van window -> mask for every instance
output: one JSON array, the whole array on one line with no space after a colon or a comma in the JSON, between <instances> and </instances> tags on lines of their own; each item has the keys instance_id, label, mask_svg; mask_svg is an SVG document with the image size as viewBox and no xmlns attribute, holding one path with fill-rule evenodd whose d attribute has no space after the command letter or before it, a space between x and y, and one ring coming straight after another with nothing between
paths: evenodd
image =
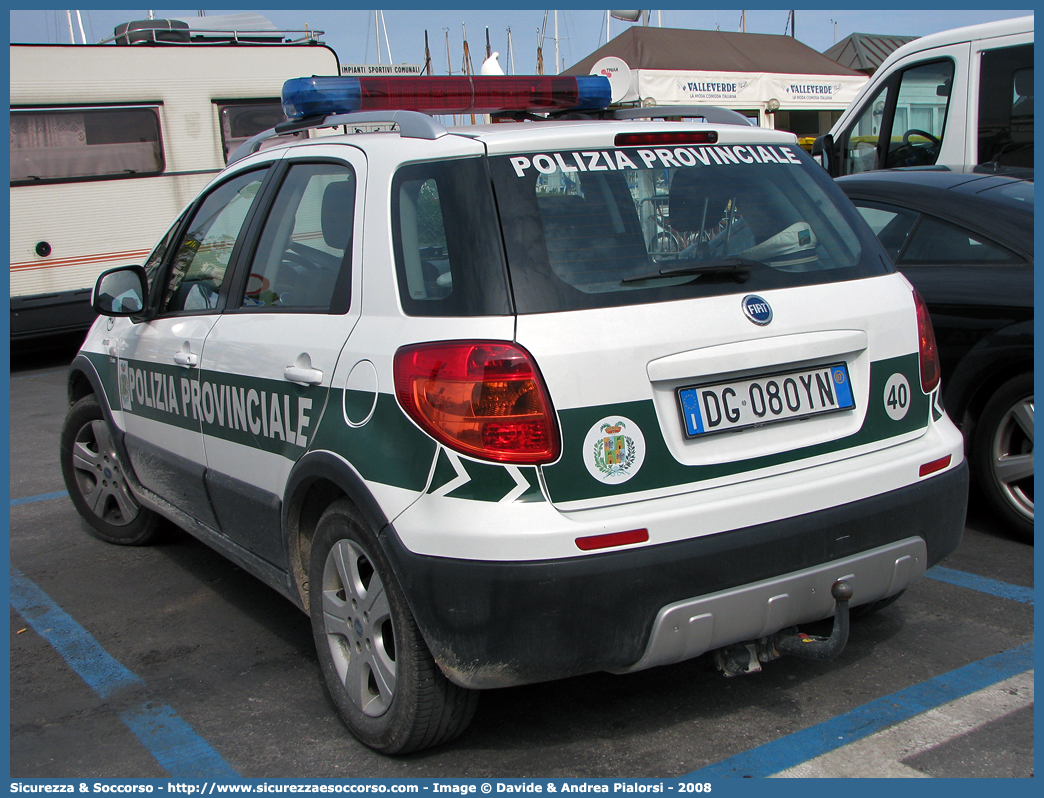
<instances>
[{"instance_id":1,"label":"van window","mask_svg":"<svg viewBox=\"0 0 1044 798\"><path fill-rule=\"evenodd\" d=\"M1014 47L994 49L982 53L979 90L978 163L994 162L1000 165L1033 168L1033 99L1033 44Z\"/></svg>"},{"instance_id":2,"label":"van window","mask_svg":"<svg viewBox=\"0 0 1044 798\"><path fill-rule=\"evenodd\" d=\"M890 134L886 140L885 168L934 165L940 153L954 73L954 64L950 59L921 65L902 71L890 127Z\"/></svg>"},{"instance_id":3,"label":"van window","mask_svg":"<svg viewBox=\"0 0 1044 798\"><path fill-rule=\"evenodd\" d=\"M144 107L35 109L31 110L12 109L10 113L10 179L12 184L29 184L54 181L137 177L161 173L164 167L158 106Z\"/></svg>"},{"instance_id":4,"label":"van window","mask_svg":"<svg viewBox=\"0 0 1044 798\"><path fill-rule=\"evenodd\" d=\"M861 173L878 169L878 144L888 102L891 95L891 83L889 80L864 107L863 111L850 130L844 148L844 174Z\"/></svg>"}]
</instances>

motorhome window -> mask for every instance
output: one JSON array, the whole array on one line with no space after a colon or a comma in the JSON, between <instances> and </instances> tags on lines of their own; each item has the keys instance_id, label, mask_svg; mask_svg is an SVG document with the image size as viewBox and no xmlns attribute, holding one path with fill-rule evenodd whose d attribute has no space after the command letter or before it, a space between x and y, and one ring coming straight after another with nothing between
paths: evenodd
<instances>
[{"instance_id":1,"label":"motorhome window","mask_svg":"<svg viewBox=\"0 0 1044 798\"><path fill-rule=\"evenodd\" d=\"M279 99L260 101L228 101L215 103L219 113L224 158L226 163L231 155L244 142L251 137L287 120ZM306 132L273 137L262 144L261 149L266 149L284 142L307 137Z\"/></svg>"},{"instance_id":2,"label":"motorhome window","mask_svg":"<svg viewBox=\"0 0 1044 798\"><path fill-rule=\"evenodd\" d=\"M915 66L902 72L897 93L889 135L886 139L885 168L934 165L940 153L955 69L953 61L948 59Z\"/></svg>"},{"instance_id":3,"label":"motorhome window","mask_svg":"<svg viewBox=\"0 0 1044 798\"><path fill-rule=\"evenodd\" d=\"M349 166L329 163L300 163L291 167L269 212L248 276L241 307L249 309L286 310L305 310L310 312L347 311L349 305L351 258L356 187L355 175Z\"/></svg>"},{"instance_id":4,"label":"motorhome window","mask_svg":"<svg viewBox=\"0 0 1044 798\"><path fill-rule=\"evenodd\" d=\"M55 181L136 177L161 173L164 167L158 107L127 107L123 108L73 108L26 110L12 110L10 114L10 172L12 185Z\"/></svg>"},{"instance_id":5,"label":"motorhome window","mask_svg":"<svg viewBox=\"0 0 1044 798\"><path fill-rule=\"evenodd\" d=\"M498 222L484 161L477 157L440 162L414 164L402 168L395 175L392 186L392 223L400 300L405 313L415 316L477 316L510 314L511 309Z\"/></svg>"},{"instance_id":6,"label":"motorhome window","mask_svg":"<svg viewBox=\"0 0 1044 798\"><path fill-rule=\"evenodd\" d=\"M1000 165L1033 168L1034 101L1033 80L1033 44L989 50L982 53L979 92L978 163L996 162Z\"/></svg>"},{"instance_id":7,"label":"motorhome window","mask_svg":"<svg viewBox=\"0 0 1044 798\"><path fill-rule=\"evenodd\" d=\"M516 307L520 313L540 313L723 295L848 280L884 273L891 267L876 255L881 251L864 224L824 171L796 145L630 148L491 157L490 161Z\"/></svg>"},{"instance_id":8,"label":"motorhome window","mask_svg":"<svg viewBox=\"0 0 1044 798\"><path fill-rule=\"evenodd\" d=\"M161 308L163 312L195 311L204 312L215 310L227 276L231 272L228 268L235 245L250 211L254 204L267 170L261 169L240 174L213 190L197 208L177 246L164 288Z\"/></svg>"}]
</instances>

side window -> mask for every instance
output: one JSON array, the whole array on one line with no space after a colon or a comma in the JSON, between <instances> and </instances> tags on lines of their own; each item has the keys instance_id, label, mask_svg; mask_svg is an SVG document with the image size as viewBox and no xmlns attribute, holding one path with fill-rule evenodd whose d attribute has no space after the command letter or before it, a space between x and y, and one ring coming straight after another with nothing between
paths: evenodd
<instances>
[{"instance_id":1,"label":"side window","mask_svg":"<svg viewBox=\"0 0 1044 798\"><path fill-rule=\"evenodd\" d=\"M178 243L162 298L161 313L215 310L234 247L258 193L266 172L262 169L243 173L224 183L210 193L195 212L184 235Z\"/></svg>"},{"instance_id":2,"label":"side window","mask_svg":"<svg viewBox=\"0 0 1044 798\"><path fill-rule=\"evenodd\" d=\"M891 84L886 84L867 105L849 132L844 151L844 174L861 173L879 168L878 159L878 145L886 108L891 92Z\"/></svg>"},{"instance_id":3,"label":"side window","mask_svg":"<svg viewBox=\"0 0 1044 798\"><path fill-rule=\"evenodd\" d=\"M398 169L393 179L391 193L393 241L400 301L405 312L414 316L467 316L504 315L512 311L499 226L486 161L473 157L446 161L411 164Z\"/></svg>"},{"instance_id":4,"label":"side window","mask_svg":"<svg viewBox=\"0 0 1044 798\"><path fill-rule=\"evenodd\" d=\"M954 63L948 59L920 65L906 70L901 74L889 135L886 140L885 168L934 165L940 153L954 73Z\"/></svg>"},{"instance_id":5,"label":"side window","mask_svg":"<svg viewBox=\"0 0 1044 798\"><path fill-rule=\"evenodd\" d=\"M444 299L452 293L453 284L448 245L439 194L439 185L435 178L404 181L399 186L399 214L403 244L403 265L409 297L415 301L428 301Z\"/></svg>"},{"instance_id":6,"label":"side window","mask_svg":"<svg viewBox=\"0 0 1044 798\"><path fill-rule=\"evenodd\" d=\"M900 260L898 265L957 264L1002 264L1022 262L1021 258L1002 248L973 235L969 231L928 216L923 216Z\"/></svg>"},{"instance_id":7,"label":"side window","mask_svg":"<svg viewBox=\"0 0 1044 798\"><path fill-rule=\"evenodd\" d=\"M854 203L862 217L866 221L893 262L897 260L919 216L916 212L890 205L875 203L867 203L856 199Z\"/></svg>"},{"instance_id":8,"label":"side window","mask_svg":"<svg viewBox=\"0 0 1044 798\"><path fill-rule=\"evenodd\" d=\"M354 173L348 165L325 163L299 163L289 169L266 221L249 274L241 307L247 308L296 309L345 312L350 298L350 273L356 186Z\"/></svg>"},{"instance_id":9,"label":"side window","mask_svg":"<svg viewBox=\"0 0 1044 798\"><path fill-rule=\"evenodd\" d=\"M12 184L33 184L50 181L99 179L135 177L161 173L164 167L158 106L145 107L12 110L10 114L10 179Z\"/></svg>"},{"instance_id":10,"label":"side window","mask_svg":"<svg viewBox=\"0 0 1044 798\"><path fill-rule=\"evenodd\" d=\"M165 259L167 253L184 218L184 213L171 226L150 254L144 265L150 290L156 281L156 277Z\"/></svg>"},{"instance_id":11,"label":"side window","mask_svg":"<svg viewBox=\"0 0 1044 798\"><path fill-rule=\"evenodd\" d=\"M982 52L979 92L978 163L995 162L1004 166L1033 167L1034 96L1033 83L1033 44L990 50Z\"/></svg>"},{"instance_id":12,"label":"side window","mask_svg":"<svg viewBox=\"0 0 1044 798\"><path fill-rule=\"evenodd\" d=\"M244 142L251 137L287 120L279 100L256 100L254 101L225 101L216 103L219 116L224 159L226 163L231 155ZM265 141L261 150L291 140L307 137L307 132L303 132L274 137Z\"/></svg>"}]
</instances>

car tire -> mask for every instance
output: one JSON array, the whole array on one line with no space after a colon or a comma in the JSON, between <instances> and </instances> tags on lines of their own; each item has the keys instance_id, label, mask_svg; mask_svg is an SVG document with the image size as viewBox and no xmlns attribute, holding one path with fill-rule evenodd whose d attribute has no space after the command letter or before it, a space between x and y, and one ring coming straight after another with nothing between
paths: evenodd
<instances>
[{"instance_id":1,"label":"car tire","mask_svg":"<svg viewBox=\"0 0 1044 798\"><path fill-rule=\"evenodd\" d=\"M451 683L437 666L414 620L404 594L377 539L352 503L341 499L326 509L317 526L310 551L309 600L312 627L326 694L354 736L374 750L388 754L403 754L446 743L461 734L472 720L479 694Z\"/></svg>"},{"instance_id":2,"label":"car tire","mask_svg":"<svg viewBox=\"0 0 1044 798\"><path fill-rule=\"evenodd\" d=\"M1033 497L1033 423L1034 390L1032 373L1024 373L1003 384L987 402L981 414L974 434L973 459L979 484L989 504L1008 525L1024 540L1033 543L1034 502Z\"/></svg>"},{"instance_id":3,"label":"car tire","mask_svg":"<svg viewBox=\"0 0 1044 798\"><path fill-rule=\"evenodd\" d=\"M160 532L160 516L139 504L125 478L126 469L115 448L110 430L96 396L90 393L75 403L67 414L60 437L60 463L66 488L75 507L88 526L88 532L99 539L112 544L137 546L146 545L154 541Z\"/></svg>"}]
</instances>

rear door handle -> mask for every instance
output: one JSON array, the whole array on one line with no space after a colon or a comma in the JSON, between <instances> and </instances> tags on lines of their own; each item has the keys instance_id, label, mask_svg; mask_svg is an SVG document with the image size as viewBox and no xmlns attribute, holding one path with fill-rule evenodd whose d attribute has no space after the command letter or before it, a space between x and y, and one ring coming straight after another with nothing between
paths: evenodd
<instances>
[{"instance_id":1,"label":"rear door handle","mask_svg":"<svg viewBox=\"0 0 1044 798\"><path fill-rule=\"evenodd\" d=\"M304 368L296 366L287 366L284 371L284 378L289 381L297 383L312 385L320 385L323 379L323 371L312 368Z\"/></svg>"},{"instance_id":2,"label":"rear door handle","mask_svg":"<svg viewBox=\"0 0 1044 798\"><path fill-rule=\"evenodd\" d=\"M179 365L185 367L194 367L198 365L198 356L190 352L178 351L174 353L173 358L174 362Z\"/></svg>"}]
</instances>

